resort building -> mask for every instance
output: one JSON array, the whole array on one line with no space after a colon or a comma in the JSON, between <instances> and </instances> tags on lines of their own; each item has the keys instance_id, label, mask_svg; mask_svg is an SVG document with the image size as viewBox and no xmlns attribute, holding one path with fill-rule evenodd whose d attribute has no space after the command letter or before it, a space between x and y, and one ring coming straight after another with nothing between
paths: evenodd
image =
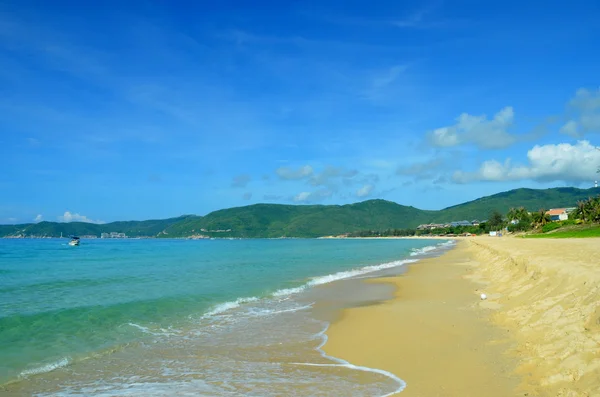
<instances>
[{"instance_id":1,"label":"resort building","mask_svg":"<svg viewBox=\"0 0 600 397\"><path fill-rule=\"evenodd\" d=\"M443 224L433 224L435 223L427 224L422 224L417 227L417 230L431 230L448 228L453 227L458 227L462 226L465 227L474 226L478 226L483 223L485 223L488 221L479 221L475 220L471 222L464 220L462 221L455 221Z\"/></svg>"},{"instance_id":2,"label":"resort building","mask_svg":"<svg viewBox=\"0 0 600 397\"><path fill-rule=\"evenodd\" d=\"M549 215L551 220L554 221L560 221L567 220L568 218L568 213L566 208L561 208L557 209L552 209L546 212L547 215Z\"/></svg>"},{"instance_id":3,"label":"resort building","mask_svg":"<svg viewBox=\"0 0 600 397\"><path fill-rule=\"evenodd\" d=\"M471 222L464 220L462 221L455 221L450 223L450 226L454 227L461 226L473 226Z\"/></svg>"},{"instance_id":4,"label":"resort building","mask_svg":"<svg viewBox=\"0 0 600 397\"><path fill-rule=\"evenodd\" d=\"M418 230L433 230L446 227L444 224L435 224L431 223L433 224L423 224L418 226L417 229Z\"/></svg>"},{"instance_id":5,"label":"resort building","mask_svg":"<svg viewBox=\"0 0 600 397\"><path fill-rule=\"evenodd\" d=\"M127 238L126 234L124 233L111 232L109 233L101 233L101 238Z\"/></svg>"}]
</instances>

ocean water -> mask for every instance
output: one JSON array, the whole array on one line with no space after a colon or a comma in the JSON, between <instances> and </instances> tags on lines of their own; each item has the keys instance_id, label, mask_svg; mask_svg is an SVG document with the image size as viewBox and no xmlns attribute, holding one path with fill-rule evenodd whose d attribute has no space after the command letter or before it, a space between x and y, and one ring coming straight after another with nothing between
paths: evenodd
<instances>
[{"instance_id":1,"label":"ocean water","mask_svg":"<svg viewBox=\"0 0 600 397\"><path fill-rule=\"evenodd\" d=\"M103 396L132 395L147 396L178 395L209 396L311 396L324 395L385 396L400 390L405 385L398 376L375 368L363 368L326 355L321 348L326 342L327 319L314 313L320 297L314 291L343 281L400 271L403 265L449 246L445 242L421 240L389 239L153 240L83 240L80 247L70 247L61 239L0 240L0 392L4 395ZM349 302L361 295L351 290L343 293Z\"/></svg>"}]
</instances>

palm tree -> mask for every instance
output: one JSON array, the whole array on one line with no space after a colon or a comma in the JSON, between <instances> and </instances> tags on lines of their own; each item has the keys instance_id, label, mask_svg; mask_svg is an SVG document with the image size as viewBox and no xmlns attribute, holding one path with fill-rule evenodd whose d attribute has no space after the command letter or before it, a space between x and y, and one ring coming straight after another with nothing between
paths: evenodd
<instances>
[{"instance_id":1,"label":"palm tree","mask_svg":"<svg viewBox=\"0 0 600 397\"><path fill-rule=\"evenodd\" d=\"M540 222L540 213L538 212L534 212L532 215L532 220L533 224L537 227L537 226Z\"/></svg>"},{"instance_id":2,"label":"palm tree","mask_svg":"<svg viewBox=\"0 0 600 397\"><path fill-rule=\"evenodd\" d=\"M528 211L523 207L518 207L520 208L512 208L508 211L507 215L507 219L510 221L515 220L523 221L524 220L528 220L529 216L530 216Z\"/></svg>"},{"instance_id":3,"label":"palm tree","mask_svg":"<svg viewBox=\"0 0 600 397\"><path fill-rule=\"evenodd\" d=\"M518 210L514 208L510 208L507 214L507 219L510 221L518 219L518 214L517 216Z\"/></svg>"},{"instance_id":4,"label":"palm tree","mask_svg":"<svg viewBox=\"0 0 600 397\"><path fill-rule=\"evenodd\" d=\"M550 216L545 209L540 209L540 225L543 226L552 221L551 217Z\"/></svg>"},{"instance_id":5,"label":"palm tree","mask_svg":"<svg viewBox=\"0 0 600 397\"><path fill-rule=\"evenodd\" d=\"M600 222L600 196L593 198L590 199L588 204L589 216L589 220L592 222Z\"/></svg>"},{"instance_id":6,"label":"palm tree","mask_svg":"<svg viewBox=\"0 0 600 397\"><path fill-rule=\"evenodd\" d=\"M578 201L577 203L577 207L574 213L575 218L583 220L584 222L587 221L589 212L588 209L588 201Z\"/></svg>"},{"instance_id":7,"label":"palm tree","mask_svg":"<svg viewBox=\"0 0 600 397\"><path fill-rule=\"evenodd\" d=\"M532 214L532 219L533 223L537 226L542 227L548 223L552 221L550 217L545 209L540 209L539 211Z\"/></svg>"},{"instance_id":8,"label":"palm tree","mask_svg":"<svg viewBox=\"0 0 600 397\"><path fill-rule=\"evenodd\" d=\"M524 220L528 220L530 216L529 212L523 207L519 207L517 210L517 218L522 221Z\"/></svg>"},{"instance_id":9,"label":"palm tree","mask_svg":"<svg viewBox=\"0 0 600 397\"><path fill-rule=\"evenodd\" d=\"M577 203L577 207L575 211L575 217L584 221L585 222L600 222L600 196L595 197L591 197L585 201L580 201Z\"/></svg>"}]
</instances>

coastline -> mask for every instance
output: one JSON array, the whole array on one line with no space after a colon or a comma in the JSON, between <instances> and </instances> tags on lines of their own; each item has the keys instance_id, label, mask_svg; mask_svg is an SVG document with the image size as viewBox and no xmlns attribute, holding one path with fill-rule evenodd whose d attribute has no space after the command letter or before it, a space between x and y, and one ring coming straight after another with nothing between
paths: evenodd
<instances>
[{"instance_id":1,"label":"coastline","mask_svg":"<svg viewBox=\"0 0 600 397\"><path fill-rule=\"evenodd\" d=\"M409 266L403 276L372 279L366 282L392 284L396 291L393 299L379 304L344 309L339 319L330 326L327 332L329 339L323 349L329 355L341 358L355 364L386 370L405 380L408 386L400 395L413 396L564 396L592 396L600 387L600 307L598 300L600 273L593 258L600 258L600 239L550 241L546 240L528 240L507 237L495 238L458 239L456 248L437 258L424 259ZM489 299L482 301L478 295L484 291Z\"/></svg>"},{"instance_id":2,"label":"coastline","mask_svg":"<svg viewBox=\"0 0 600 397\"><path fill-rule=\"evenodd\" d=\"M122 344L117 340L106 350L91 349L79 351L63 346L50 359L33 361L24 368L17 368L14 377L18 382L0 385L1 395L75 394L130 395L168 395L170 391L193 394L199 383L236 380L234 387L242 394L251 392L257 395L274 396L295 394L320 396L341 395L381 396L398 388L395 376L378 368L362 367L321 354L320 343L326 340L325 327L341 308L372 304L390 299L394 291L393 287L373 285L373 289L361 288L363 279L396 275L406 269L404 265L424 255L434 255L433 243L443 250L446 245L430 241L345 241L320 242L305 240L282 242L248 241L240 243L237 256L228 243L207 246L187 245L183 251L180 244L156 245L151 242L139 242L135 247L120 242L120 252L106 246L92 255L77 249L75 260L85 256L92 260L121 258L122 268L127 270L114 285L122 291L121 279L149 272L164 275L160 278L163 292L171 286L179 293L185 290L187 280L193 280L194 291L210 270L225 269L219 279L228 283L231 265L240 255L247 259L241 271L256 263L256 273L246 273L242 285L246 286L254 280L257 288L237 291L208 305L201 306L158 322L155 317L121 316L115 320L120 334L132 337ZM21 250L19 244L13 246L16 257L33 255L44 259L37 262L43 268L55 270L59 267L46 265L65 260L64 250L55 246L56 242L40 240L30 251ZM50 322L67 331L59 336L72 334L67 327L82 325L81 317L109 317L107 311L97 313L84 308L91 316L78 316L78 321L52 316ZM107 279L93 264L77 268L88 278ZM281 278L269 289L264 274L267 268L270 276L280 272ZM199 254L216 259L200 267L194 261ZM230 395L231 388L212 389L207 395ZM44 339L38 338L47 346L54 346L55 332ZM152 312L160 310L163 300L151 300ZM171 281L171 267L163 264L177 264L179 270ZM16 259L8 269L23 269ZM95 292L87 285L79 290L87 294ZM176 305L182 309L193 302L188 300ZM21 346L28 347L32 338L24 338ZM224 258L224 248L234 255ZM102 329L94 328L96 335L102 336ZM149 259L141 262L140 251ZM121 305L117 309L111 313L121 313ZM209 285L204 285L204 290L210 292ZM117 251L128 255L115 255ZM168 311L173 314L173 304ZM91 244L101 248L103 244Z\"/></svg>"}]
</instances>

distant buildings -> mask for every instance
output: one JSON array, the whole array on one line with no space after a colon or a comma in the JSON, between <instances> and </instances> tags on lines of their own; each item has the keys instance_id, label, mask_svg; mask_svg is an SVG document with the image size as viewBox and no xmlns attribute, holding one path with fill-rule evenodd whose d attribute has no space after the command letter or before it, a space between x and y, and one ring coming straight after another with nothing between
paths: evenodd
<instances>
[{"instance_id":1,"label":"distant buildings","mask_svg":"<svg viewBox=\"0 0 600 397\"><path fill-rule=\"evenodd\" d=\"M451 227L464 226L473 226L472 222L470 222L465 220L463 221L458 221L452 222L450 223Z\"/></svg>"},{"instance_id":2,"label":"distant buildings","mask_svg":"<svg viewBox=\"0 0 600 397\"><path fill-rule=\"evenodd\" d=\"M458 227L462 226L466 227L473 226L479 226L481 223L485 223L485 221L481 222L477 220L469 221L464 220L462 221L455 221L443 224L442 223L438 224L434 223L428 224L422 224L417 227L417 230L431 230L448 228L453 227Z\"/></svg>"},{"instance_id":3,"label":"distant buildings","mask_svg":"<svg viewBox=\"0 0 600 397\"><path fill-rule=\"evenodd\" d=\"M109 233L101 233L101 238L127 238L126 234L124 233L111 232Z\"/></svg>"},{"instance_id":4,"label":"distant buildings","mask_svg":"<svg viewBox=\"0 0 600 397\"><path fill-rule=\"evenodd\" d=\"M433 230L441 228L443 228L446 226L443 224L435 224L431 223L433 224L422 224L417 227L417 230Z\"/></svg>"},{"instance_id":5,"label":"distant buildings","mask_svg":"<svg viewBox=\"0 0 600 397\"><path fill-rule=\"evenodd\" d=\"M186 238L189 240L193 240L206 239L210 239L211 237L206 235L202 235L197 234L193 235L192 235Z\"/></svg>"}]
</instances>

